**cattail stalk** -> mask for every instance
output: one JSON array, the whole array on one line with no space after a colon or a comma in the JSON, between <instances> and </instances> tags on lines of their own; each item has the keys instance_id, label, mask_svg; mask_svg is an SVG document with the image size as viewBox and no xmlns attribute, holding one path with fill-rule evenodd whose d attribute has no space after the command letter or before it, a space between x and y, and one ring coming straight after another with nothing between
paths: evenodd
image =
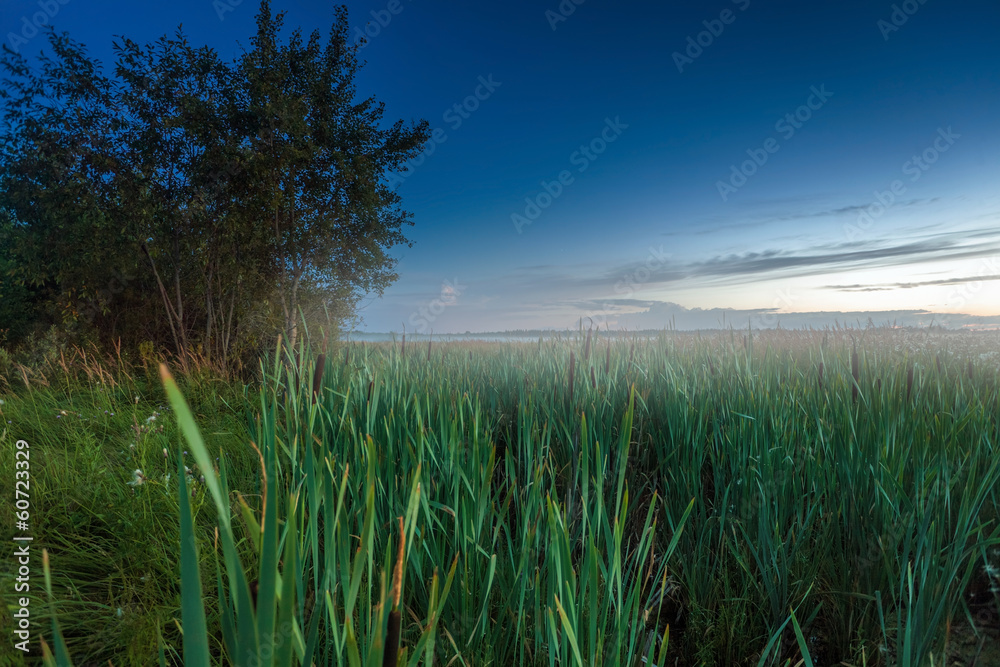
<instances>
[{"instance_id":1,"label":"cattail stalk","mask_svg":"<svg viewBox=\"0 0 1000 667\"><path fill-rule=\"evenodd\" d=\"M605 375L609 374L610 364L610 339L607 345L606 352Z\"/></svg>"},{"instance_id":2,"label":"cattail stalk","mask_svg":"<svg viewBox=\"0 0 1000 667\"><path fill-rule=\"evenodd\" d=\"M291 370L291 374L293 379L292 386L296 387L300 387L300 360L299 355L296 350L293 354L293 360Z\"/></svg>"},{"instance_id":3,"label":"cattail stalk","mask_svg":"<svg viewBox=\"0 0 1000 667\"><path fill-rule=\"evenodd\" d=\"M908 367L907 371L906 390L906 397L909 402L911 394L912 386L913 388L914 371L912 363Z\"/></svg>"},{"instance_id":4,"label":"cattail stalk","mask_svg":"<svg viewBox=\"0 0 1000 667\"><path fill-rule=\"evenodd\" d=\"M403 567L405 559L405 537L403 517L399 517L400 535L398 554L394 571L391 596L392 600L392 609L389 615L385 647L383 657L383 667L396 667L398 662L401 622L400 600L401 596Z\"/></svg>"},{"instance_id":5,"label":"cattail stalk","mask_svg":"<svg viewBox=\"0 0 1000 667\"><path fill-rule=\"evenodd\" d=\"M593 365L590 368L590 375L592 383L592 388L595 389L597 388L596 378Z\"/></svg>"},{"instance_id":6,"label":"cattail stalk","mask_svg":"<svg viewBox=\"0 0 1000 667\"><path fill-rule=\"evenodd\" d=\"M823 362L820 362L818 369L818 386L822 391L823 385L823 380L825 365Z\"/></svg>"},{"instance_id":7,"label":"cattail stalk","mask_svg":"<svg viewBox=\"0 0 1000 667\"><path fill-rule=\"evenodd\" d=\"M593 329L591 327L587 332L587 336L585 344L584 357L585 361L589 360L589 356L591 344L591 338Z\"/></svg>"},{"instance_id":8,"label":"cattail stalk","mask_svg":"<svg viewBox=\"0 0 1000 667\"><path fill-rule=\"evenodd\" d=\"M569 378L569 401L572 406L573 400L574 377L575 375L575 357L572 351L570 355Z\"/></svg>"},{"instance_id":9,"label":"cattail stalk","mask_svg":"<svg viewBox=\"0 0 1000 667\"><path fill-rule=\"evenodd\" d=\"M317 359L314 373L313 382L312 400L314 404L319 400L319 396L321 391L323 375L325 370L325 364L326 356L322 352Z\"/></svg>"},{"instance_id":10,"label":"cattail stalk","mask_svg":"<svg viewBox=\"0 0 1000 667\"><path fill-rule=\"evenodd\" d=\"M860 381L859 358L856 347L856 342L852 351L851 362L851 368L853 381L852 392L852 399L856 402L858 398L858 389Z\"/></svg>"}]
</instances>

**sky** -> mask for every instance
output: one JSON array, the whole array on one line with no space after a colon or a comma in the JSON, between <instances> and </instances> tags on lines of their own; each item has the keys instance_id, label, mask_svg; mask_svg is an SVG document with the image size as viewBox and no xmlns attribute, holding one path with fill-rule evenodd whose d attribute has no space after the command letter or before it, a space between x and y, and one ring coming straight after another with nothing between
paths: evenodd
<instances>
[{"instance_id":1,"label":"sky","mask_svg":"<svg viewBox=\"0 0 1000 667\"><path fill-rule=\"evenodd\" d=\"M411 247L395 248L399 280L382 295L361 300L359 331L472 332L592 326L631 329L802 326L865 322L962 327L1000 327L1000 5L994 0L818 3L721 0L711 2L572 0L446 2L442 0L360 0L347 3L356 36L367 30L357 91L385 101L387 121L427 119L437 132L407 172L388 175L414 218ZM233 58L250 45L257 5L253 0L1 0L0 33L6 44L32 55L46 46L35 25L46 21L87 45L94 57L111 64L115 35L148 42L182 25L190 40ZM286 26L328 34L334 4L312 0L282 0L272 8L287 11Z\"/></svg>"}]
</instances>

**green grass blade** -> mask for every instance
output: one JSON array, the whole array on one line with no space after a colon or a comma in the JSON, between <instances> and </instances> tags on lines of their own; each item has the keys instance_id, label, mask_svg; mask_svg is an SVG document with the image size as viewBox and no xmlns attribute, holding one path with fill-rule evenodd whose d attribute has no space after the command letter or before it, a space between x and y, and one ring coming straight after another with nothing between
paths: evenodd
<instances>
[{"instance_id":1,"label":"green grass blade","mask_svg":"<svg viewBox=\"0 0 1000 667\"><path fill-rule=\"evenodd\" d=\"M60 667L72 667L67 648L53 607L51 612L52 630L55 649L55 658L56 664ZM48 551L43 548L43 570L44 582L48 601L51 606L53 604L53 600ZM43 648L48 652L48 648L43 642Z\"/></svg>"},{"instance_id":2,"label":"green grass blade","mask_svg":"<svg viewBox=\"0 0 1000 667\"><path fill-rule=\"evenodd\" d=\"M181 612L183 631L184 660L187 667L210 667L211 663L208 642L208 637L195 534L186 479L186 473L182 454L178 450L178 476L179 492L181 572Z\"/></svg>"}]
</instances>

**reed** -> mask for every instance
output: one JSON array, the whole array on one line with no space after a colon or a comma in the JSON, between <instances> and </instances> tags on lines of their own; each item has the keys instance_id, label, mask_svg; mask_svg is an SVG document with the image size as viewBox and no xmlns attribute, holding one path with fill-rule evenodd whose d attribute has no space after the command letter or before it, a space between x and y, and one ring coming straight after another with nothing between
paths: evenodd
<instances>
[{"instance_id":1,"label":"reed","mask_svg":"<svg viewBox=\"0 0 1000 667\"><path fill-rule=\"evenodd\" d=\"M405 529L403 517L398 517L399 525L399 544L395 567L393 571L393 581L391 597L392 605L392 610L389 615L385 649L382 663L383 667L394 667L398 664L401 626L401 604L403 571L405 560Z\"/></svg>"},{"instance_id":2,"label":"reed","mask_svg":"<svg viewBox=\"0 0 1000 667\"><path fill-rule=\"evenodd\" d=\"M853 381L852 386L852 400L856 403L858 398L860 383L860 369L859 356L857 350L856 342L855 342L852 349L851 360L851 373Z\"/></svg>"},{"instance_id":3,"label":"reed","mask_svg":"<svg viewBox=\"0 0 1000 667\"><path fill-rule=\"evenodd\" d=\"M322 388L323 375L325 371L326 357L325 353L320 353L317 358L316 361L312 385L312 400L314 403L319 400Z\"/></svg>"},{"instance_id":4,"label":"reed","mask_svg":"<svg viewBox=\"0 0 1000 667\"><path fill-rule=\"evenodd\" d=\"M571 350L570 355L569 370L568 374L569 402L571 409L573 405L573 395L575 384L575 357L573 352Z\"/></svg>"},{"instance_id":5,"label":"reed","mask_svg":"<svg viewBox=\"0 0 1000 667\"><path fill-rule=\"evenodd\" d=\"M893 331L863 339L877 363L876 395L859 411L843 391L848 380L856 403L860 381L860 354L847 329L824 332L761 332L753 342L764 354L741 354L734 335L674 333L606 348L605 374L598 388L595 363L588 363L590 382L575 382L577 337L548 345L492 344L443 343L428 364L401 363L394 342L357 349L353 365L330 364L282 351L262 364L263 383L247 408L251 440L260 453L258 486L234 489L227 457L209 449L169 372L162 379L187 450L205 476L204 489L192 502L179 448L171 462L180 536L180 639L166 648L177 664L297 665L629 665L942 664L949 632L972 616L963 600L971 582L1000 544L1000 459L995 426L996 378L941 380L935 392L913 392L914 363L929 365L936 352L890 353ZM822 338L835 350L851 349L851 375L825 372ZM54 612L49 664L69 664ZM897 399L904 378L909 406Z\"/></svg>"}]
</instances>

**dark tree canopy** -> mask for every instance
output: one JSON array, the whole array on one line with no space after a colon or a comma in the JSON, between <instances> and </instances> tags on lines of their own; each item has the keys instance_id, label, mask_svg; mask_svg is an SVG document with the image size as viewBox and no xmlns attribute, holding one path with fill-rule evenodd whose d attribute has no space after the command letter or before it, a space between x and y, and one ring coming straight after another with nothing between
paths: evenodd
<instances>
[{"instance_id":1,"label":"dark tree canopy","mask_svg":"<svg viewBox=\"0 0 1000 667\"><path fill-rule=\"evenodd\" d=\"M328 38L295 30L282 37L283 17L263 1L250 49L233 62L224 62L212 48L191 46L181 31L143 46L123 37L115 42L116 62L111 75L66 34L49 33L50 51L36 65L6 48L0 66L4 74L0 95L5 123L0 146L0 299L27 304L20 312L44 322L84 325L104 337L149 341L174 352L185 362L195 354L224 366L245 351L255 351L282 331L294 342L303 310L323 309L338 320L350 314L362 294L378 294L396 278L391 248L408 242L404 232L411 219L386 177L420 152L429 135L428 122L386 124L382 102L357 96L358 46L351 43L346 7L338 7ZM24 322L0 322L12 337L25 332Z\"/></svg>"}]
</instances>

